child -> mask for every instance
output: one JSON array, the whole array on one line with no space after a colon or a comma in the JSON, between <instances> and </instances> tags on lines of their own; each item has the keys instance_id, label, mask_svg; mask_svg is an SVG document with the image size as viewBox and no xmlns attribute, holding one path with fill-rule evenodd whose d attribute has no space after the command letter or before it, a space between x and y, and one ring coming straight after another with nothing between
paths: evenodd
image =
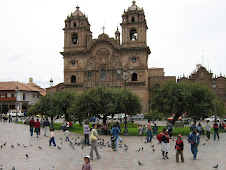
<instances>
[{"instance_id":1,"label":"child","mask_svg":"<svg viewBox=\"0 0 226 170\"><path fill-rule=\"evenodd\" d=\"M219 135L218 128L219 130L218 125L216 121L213 125L214 131L214 142L216 138L217 135L219 141Z\"/></svg>"},{"instance_id":2,"label":"child","mask_svg":"<svg viewBox=\"0 0 226 170\"><path fill-rule=\"evenodd\" d=\"M82 167L82 170L92 170L92 167L90 163L90 156L86 156L85 158L84 156L84 160L85 162Z\"/></svg>"},{"instance_id":3,"label":"child","mask_svg":"<svg viewBox=\"0 0 226 170\"><path fill-rule=\"evenodd\" d=\"M179 154L181 157L181 162L184 162L183 152L184 144L182 138L181 140L182 136L179 134L177 137L175 148L177 150L176 153L176 162L179 162Z\"/></svg>"},{"instance_id":4,"label":"child","mask_svg":"<svg viewBox=\"0 0 226 170\"><path fill-rule=\"evenodd\" d=\"M143 133L143 126L140 124L138 128L138 136L141 136Z\"/></svg>"},{"instance_id":5,"label":"child","mask_svg":"<svg viewBox=\"0 0 226 170\"><path fill-rule=\"evenodd\" d=\"M64 133L65 137L66 135L65 142L68 141L69 141L69 137L70 133L68 129L68 127Z\"/></svg>"},{"instance_id":6,"label":"child","mask_svg":"<svg viewBox=\"0 0 226 170\"><path fill-rule=\"evenodd\" d=\"M115 151L116 151L116 139L117 141L116 137L112 136L111 137L111 142L112 150Z\"/></svg>"},{"instance_id":7,"label":"child","mask_svg":"<svg viewBox=\"0 0 226 170\"><path fill-rule=\"evenodd\" d=\"M153 129L152 127L154 139L155 137L156 139L158 128L156 125L155 123Z\"/></svg>"},{"instance_id":8,"label":"child","mask_svg":"<svg viewBox=\"0 0 226 170\"><path fill-rule=\"evenodd\" d=\"M49 146L51 146L52 141L55 147L56 146L55 139L54 130L52 129L50 129L50 133L51 133L49 142Z\"/></svg>"}]
</instances>

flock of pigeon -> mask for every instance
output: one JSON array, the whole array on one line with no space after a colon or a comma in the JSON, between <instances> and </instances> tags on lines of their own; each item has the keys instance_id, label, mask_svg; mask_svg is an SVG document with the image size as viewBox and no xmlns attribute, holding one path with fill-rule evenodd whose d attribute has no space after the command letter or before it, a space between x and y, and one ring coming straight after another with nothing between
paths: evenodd
<instances>
[{"instance_id":1,"label":"flock of pigeon","mask_svg":"<svg viewBox=\"0 0 226 170\"><path fill-rule=\"evenodd\" d=\"M80 139L79 135L78 137L73 137L69 142L69 146L74 150L75 150L75 146L77 146L81 147L82 151L84 148L84 138ZM109 141L106 142L106 144L104 139L100 139L97 143L97 147L99 147L101 149L105 148L103 147L107 147L111 148L111 142ZM128 151L129 147L128 145L119 143L119 145L118 143L119 148L125 148L122 150L127 151ZM136 150L137 152L144 151L144 147L141 147ZM5 146L6 148L6 142L0 146L2 150ZM138 161L138 165L142 166L144 165L139 159ZM60 141L61 145L63 144L63 140L60 136ZM154 145L151 146L153 152L155 152ZM26 153L25 157L28 159L29 157L30 156ZM38 149L40 150L44 149L40 146L38 146ZM0 170L3 170L3 165L0 165ZM57 146L57 147L60 151L62 148L63 147ZM218 164L212 167L213 168L218 168ZM25 148L27 148L28 146L23 144L22 146ZM17 143L17 146L19 147L22 145L19 143ZM13 149L16 147L13 145L11 145L11 148ZM51 169L52 170L54 170L55 169L53 165ZM29 144L29 147L31 147L32 145L33 144ZM12 170L15 170L15 167L13 167ZM205 143L201 144L203 145L207 144ZM142 137L141 140L143 139ZM148 142L143 142L146 143ZM40 168L38 169L40 170Z\"/></svg>"}]
</instances>

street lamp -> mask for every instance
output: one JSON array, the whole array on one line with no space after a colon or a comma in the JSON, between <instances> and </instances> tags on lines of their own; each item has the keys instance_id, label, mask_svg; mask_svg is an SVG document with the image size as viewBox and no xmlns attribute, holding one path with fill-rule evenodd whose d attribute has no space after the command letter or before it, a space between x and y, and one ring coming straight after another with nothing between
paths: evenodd
<instances>
[{"instance_id":1,"label":"street lamp","mask_svg":"<svg viewBox=\"0 0 226 170\"><path fill-rule=\"evenodd\" d=\"M123 70L123 75L121 75L122 71L122 69L120 68L117 69L117 73L122 79L124 83L125 97L126 95L126 81L130 79L132 76L133 72L133 68L131 66L129 70L129 76L128 74L128 70L126 69ZM129 135L128 133L127 120L126 109L125 112L125 124L124 135Z\"/></svg>"},{"instance_id":2,"label":"street lamp","mask_svg":"<svg viewBox=\"0 0 226 170\"><path fill-rule=\"evenodd\" d=\"M51 128L53 128L53 121L52 108L52 90L53 82L52 77L50 81L51 91L51 95L50 102L51 116Z\"/></svg>"},{"instance_id":3,"label":"street lamp","mask_svg":"<svg viewBox=\"0 0 226 170\"><path fill-rule=\"evenodd\" d=\"M18 106L17 98L18 98L17 94L18 90L18 85L15 90L16 101L15 106L16 104L16 122L18 122L18 107L17 104Z\"/></svg>"},{"instance_id":4,"label":"street lamp","mask_svg":"<svg viewBox=\"0 0 226 170\"><path fill-rule=\"evenodd\" d=\"M215 120L217 123L217 117L216 113L217 115L216 110L216 82L214 82L216 81L212 82L212 86L214 90L215 96L215 101L214 99L215 105Z\"/></svg>"}]
</instances>

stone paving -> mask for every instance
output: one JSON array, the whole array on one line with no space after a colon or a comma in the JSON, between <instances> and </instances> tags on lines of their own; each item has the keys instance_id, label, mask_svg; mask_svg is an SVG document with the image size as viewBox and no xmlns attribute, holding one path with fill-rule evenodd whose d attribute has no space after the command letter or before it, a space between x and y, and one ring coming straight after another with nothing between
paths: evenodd
<instances>
[{"instance_id":1,"label":"stone paving","mask_svg":"<svg viewBox=\"0 0 226 170\"><path fill-rule=\"evenodd\" d=\"M184 155L185 159L185 163L175 163L175 152L174 148L175 142L171 141L170 140L171 150L169 154L169 159L163 159L160 150L160 146L155 138L152 143L145 144L145 137L129 136L128 137L122 136L123 144L127 144L129 147L128 151L124 151L124 148L119 148L118 152L113 152L110 147L98 148L100 154L102 158L98 161L94 155L94 160L90 162L94 170L147 170L151 169L155 170L162 169L177 169L206 170L211 169L214 165L219 164L219 169L226 169L226 161L225 157L226 147L226 134L221 132L219 141L213 141L213 134L210 140L206 142L206 136L201 136L201 141L197 158L197 160L193 160L190 150L190 146L187 141L187 137L183 137L185 145ZM16 170L39 170L51 170L52 166L54 166L56 170L80 170L84 161L83 162L83 157L89 154L89 147L85 146L83 150L80 146L75 146L75 151L70 147L68 142L63 141L61 145L60 137L64 139L64 133L59 131L55 131L56 144L63 148L59 150L57 147L49 146L48 142L49 138L43 136L43 129L41 129L41 135L38 139L36 136L31 137L29 133L29 126L11 123L6 123L0 122L0 146L6 142L6 146L3 146L0 150L0 165L2 164L4 170L11 170L14 165ZM83 135L71 133L70 139L80 136L80 140ZM110 136L101 136L105 141L109 141ZM136 149L143 147L144 151L137 152ZM143 166L138 165L138 159L142 162ZM153 152L151 145L155 144L154 150ZM29 154L29 158L26 158L25 154ZM22 145L18 147L17 142ZM40 146L44 149L39 149L38 146ZM27 146L24 149L23 144ZM10 147L14 144L14 148ZM207 143L204 146L203 143Z\"/></svg>"}]
</instances>

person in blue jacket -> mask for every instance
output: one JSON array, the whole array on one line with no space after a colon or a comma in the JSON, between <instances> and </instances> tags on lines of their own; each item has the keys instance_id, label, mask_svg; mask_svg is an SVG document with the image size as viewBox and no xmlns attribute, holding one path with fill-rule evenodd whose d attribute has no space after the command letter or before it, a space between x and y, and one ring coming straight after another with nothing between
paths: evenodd
<instances>
[{"instance_id":1,"label":"person in blue jacket","mask_svg":"<svg viewBox=\"0 0 226 170\"><path fill-rule=\"evenodd\" d=\"M198 132L197 133L197 128L195 127L193 127L193 130L188 137L188 141L191 145L191 151L193 154L193 159L196 160L196 158L198 150L198 146L200 142L200 136Z\"/></svg>"},{"instance_id":2,"label":"person in blue jacket","mask_svg":"<svg viewBox=\"0 0 226 170\"><path fill-rule=\"evenodd\" d=\"M113 137L116 137L116 144L115 151L119 150L118 149L118 144L119 136L118 136L120 132L120 131L116 124L114 124L112 130L111 128L111 133Z\"/></svg>"}]
</instances>

